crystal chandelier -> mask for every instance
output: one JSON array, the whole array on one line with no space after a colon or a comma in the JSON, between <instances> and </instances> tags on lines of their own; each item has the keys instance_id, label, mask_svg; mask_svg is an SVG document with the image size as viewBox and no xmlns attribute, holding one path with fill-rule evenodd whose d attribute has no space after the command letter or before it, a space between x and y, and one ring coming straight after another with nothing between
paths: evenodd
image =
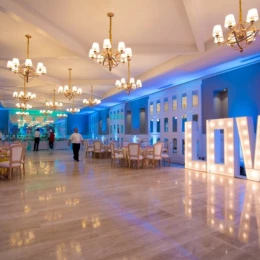
<instances>
[{"instance_id":1,"label":"crystal chandelier","mask_svg":"<svg viewBox=\"0 0 260 260\"><path fill-rule=\"evenodd\" d=\"M93 86L91 86L91 95L89 99L85 99L84 98L83 103L87 105L85 106L89 106L92 107L101 103L101 100L94 98L93 97Z\"/></svg>"},{"instance_id":2,"label":"crystal chandelier","mask_svg":"<svg viewBox=\"0 0 260 260\"><path fill-rule=\"evenodd\" d=\"M57 117L60 118L66 118L67 116L67 114L57 114Z\"/></svg>"},{"instance_id":3,"label":"crystal chandelier","mask_svg":"<svg viewBox=\"0 0 260 260\"><path fill-rule=\"evenodd\" d=\"M33 37L29 35L25 35L25 36L27 39L27 53L25 63L24 63L20 65L19 59L17 58L13 58L13 60L7 62L7 68L14 72L15 74L18 73L21 77L25 79L27 83L36 76L38 76L37 77L41 75L46 74L47 71L45 66L41 63L40 62L37 64L37 68L34 67L32 63L32 61L29 57L29 40Z\"/></svg>"},{"instance_id":4,"label":"crystal chandelier","mask_svg":"<svg viewBox=\"0 0 260 260\"><path fill-rule=\"evenodd\" d=\"M254 28L254 24L259 18L257 9L253 8L248 11L246 22L243 21L242 12L242 0L239 0L239 21L237 24L233 14L227 15L225 19L224 27L229 29L229 32L226 38L224 38L222 29L221 25L214 25L213 32L214 42L219 45L226 44L236 50L238 50L242 53L244 49L254 41L259 31L259 29Z\"/></svg>"},{"instance_id":5,"label":"crystal chandelier","mask_svg":"<svg viewBox=\"0 0 260 260\"><path fill-rule=\"evenodd\" d=\"M28 104L20 103L22 104L18 103L17 102L16 107L19 109L24 110L28 110L32 108L33 107L29 104Z\"/></svg>"},{"instance_id":6,"label":"crystal chandelier","mask_svg":"<svg viewBox=\"0 0 260 260\"><path fill-rule=\"evenodd\" d=\"M50 110L40 110L40 113L46 116L51 114L54 112Z\"/></svg>"},{"instance_id":7,"label":"crystal chandelier","mask_svg":"<svg viewBox=\"0 0 260 260\"><path fill-rule=\"evenodd\" d=\"M30 92L27 93L26 90L26 81L24 78L24 90L19 92L19 95L17 92L13 92L13 97L18 99L21 102L25 104L30 100L34 99L36 98L36 94L33 94Z\"/></svg>"},{"instance_id":8,"label":"crystal chandelier","mask_svg":"<svg viewBox=\"0 0 260 260\"><path fill-rule=\"evenodd\" d=\"M80 109L74 107L74 100L73 98L72 108L67 108L67 112L73 113L77 113L80 112Z\"/></svg>"},{"instance_id":9,"label":"crystal chandelier","mask_svg":"<svg viewBox=\"0 0 260 260\"><path fill-rule=\"evenodd\" d=\"M131 57L127 58L128 64L128 77L127 82L125 78L122 78L120 82L120 80L116 80L115 86L119 89L125 90L128 94L129 95L131 91L136 89L137 88L141 88L142 86L142 81L138 79L135 83L135 79L130 77L130 65Z\"/></svg>"},{"instance_id":10,"label":"crystal chandelier","mask_svg":"<svg viewBox=\"0 0 260 260\"><path fill-rule=\"evenodd\" d=\"M82 92L81 88L77 88L76 86L72 86L71 83L71 73L72 69L71 68L67 69L69 70L69 85L65 85L63 88L61 85L58 89L58 93L63 93L67 99L68 98L70 100L76 96L77 95L83 94L82 93Z\"/></svg>"},{"instance_id":11,"label":"crystal chandelier","mask_svg":"<svg viewBox=\"0 0 260 260\"><path fill-rule=\"evenodd\" d=\"M17 115L24 116L28 116L29 114L29 112L21 111L16 112Z\"/></svg>"},{"instance_id":12,"label":"crystal chandelier","mask_svg":"<svg viewBox=\"0 0 260 260\"><path fill-rule=\"evenodd\" d=\"M130 48L126 48L124 42L119 42L118 45L118 49L112 49L112 18L114 14L110 12L106 15L108 16L110 21L109 30L109 39L105 39L103 43L103 51L102 49L100 53L99 43L95 42L92 44L92 47L89 52L89 57L93 60L97 61L98 63L103 65L104 67L109 68L109 71L118 66L120 62L125 64L126 59L130 54L131 56Z\"/></svg>"},{"instance_id":13,"label":"crystal chandelier","mask_svg":"<svg viewBox=\"0 0 260 260\"><path fill-rule=\"evenodd\" d=\"M46 100L46 106L53 110L59 109L62 108L63 104L62 103L58 103L55 99L55 89L52 91L54 92L53 97L53 103L52 101L48 102Z\"/></svg>"}]
</instances>

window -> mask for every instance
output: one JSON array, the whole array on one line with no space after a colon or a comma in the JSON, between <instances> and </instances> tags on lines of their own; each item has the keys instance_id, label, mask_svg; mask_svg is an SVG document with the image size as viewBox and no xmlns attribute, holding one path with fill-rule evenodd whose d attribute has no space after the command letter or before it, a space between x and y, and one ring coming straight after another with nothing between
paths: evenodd
<instances>
[{"instance_id":1,"label":"window","mask_svg":"<svg viewBox=\"0 0 260 260\"><path fill-rule=\"evenodd\" d=\"M153 133L153 119L151 119L150 122L150 133Z\"/></svg>"},{"instance_id":2,"label":"window","mask_svg":"<svg viewBox=\"0 0 260 260\"><path fill-rule=\"evenodd\" d=\"M117 112L117 119L120 119L119 109Z\"/></svg>"},{"instance_id":3,"label":"window","mask_svg":"<svg viewBox=\"0 0 260 260\"><path fill-rule=\"evenodd\" d=\"M153 102L150 102L150 114L153 114L154 111Z\"/></svg>"},{"instance_id":4,"label":"window","mask_svg":"<svg viewBox=\"0 0 260 260\"><path fill-rule=\"evenodd\" d=\"M182 118L182 132L185 132L185 122L187 122L187 117L185 114Z\"/></svg>"},{"instance_id":5,"label":"window","mask_svg":"<svg viewBox=\"0 0 260 260\"><path fill-rule=\"evenodd\" d=\"M198 114L193 114L192 117L192 121L194 121L198 122Z\"/></svg>"},{"instance_id":6,"label":"window","mask_svg":"<svg viewBox=\"0 0 260 260\"><path fill-rule=\"evenodd\" d=\"M160 104L160 100L158 100L156 104L156 112L159 113L161 109Z\"/></svg>"},{"instance_id":7,"label":"window","mask_svg":"<svg viewBox=\"0 0 260 260\"><path fill-rule=\"evenodd\" d=\"M160 142L160 138L157 138L157 142Z\"/></svg>"},{"instance_id":8,"label":"window","mask_svg":"<svg viewBox=\"0 0 260 260\"><path fill-rule=\"evenodd\" d=\"M124 111L125 110L121 109L121 119L124 119Z\"/></svg>"},{"instance_id":9,"label":"window","mask_svg":"<svg viewBox=\"0 0 260 260\"><path fill-rule=\"evenodd\" d=\"M112 131L112 125L110 125L110 134L114 133Z\"/></svg>"},{"instance_id":10,"label":"window","mask_svg":"<svg viewBox=\"0 0 260 260\"><path fill-rule=\"evenodd\" d=\"M177 98L178 97L174 96L172 98L172 110L175 111L177 110Z\"/></svg>"},{"instance_id":11,"label":"window","mask_svg":"<svg viewBox=\"0 0 260 260\"><path fill-rule=\"evenodd\" d=\"M173 117L172 120L172 132L177 132L177 117Z\"/></svg>"},{"instance_id":12,"label":"window","mask_svg":"<svg viewBox=\"0 0 260 260\"><path fill-rule=\"evenodd\" d=\"M194 107L198 106L198 92L196 91L192 91L192 106Z\"/></svg>"},{"instance_id":13,"label":"window","mask_svg":"<svg viewBox=\"0 0 260 260\"><path fill-rule=\"evenodd\" d=\"M168 132L168 118L164 118L164 132Z\"/></svg>"},{"instance_id":14,"label":"window","mask_svg":"<svg viewBox=\"0 0 260 260\"><path fill-rule=\"evenodd\" d=\"M182 153L184 156L185 152L185 141L186 140L182 139Z\"/></svg>"},{"instance_id":15,"label":"window","mask_svg":"<svg viewBox=\"0 0 260 260\"><path fill-rule=\"evenodd\" d=\"M171 152L176 153L177 153L177 138L173 138L173 151Z\"/></svg>"},{"instance_id":16,"label":"window","mask_svg":"<svg viewBox=\"0 0 260 260\"><path fill-rule=\"evenodd\" d=\"M121 125L121 134L124 134L124 125Z\"/></svg>"},{"instance_id":17,"label":"window","mask_svg":"<svg viewBox=\"0 0 260 260\"><path fill-rule=\"evenodd\" d=\"M150 145L153 145L153 138L150 138Z\"/></svg>"},{"instance_id":18,"label":"window","mask_svg":"<svg viewBox=\"0 0 260 260\"><path fill-rule=\"evenodd\" d=\"M182 109L186 109L187 107L187 94L182 94L182 100L181 98L182 105Z\"/></svg>"},{"instance_id":19,"label":"window","mask_svg":"<svg viewBox=\"0 0 260 260\"><path fill-rule=\"evenodd\" d=\"M114 114L113 119L116 119L116 112L114 110Z\"/></svg>"},{"instance_id":20,"label":"window","mask_svg":"<svg viewBox=\"0 0 260 260\"><path fill-rule=\"evenodd\" d=\"M168 110L168 98L164 98L164 112L167 112Z\"/></svg>"},{"instance_id":21,"label":"window","mask_svg":"<svg viewBox=\"0 0 260 260\"><path fill-rule=\"evenodd\" d=\"M157 119L156 124L156 132L159 133L160 133L160 119Z\"/></svg>"}]
</instances>

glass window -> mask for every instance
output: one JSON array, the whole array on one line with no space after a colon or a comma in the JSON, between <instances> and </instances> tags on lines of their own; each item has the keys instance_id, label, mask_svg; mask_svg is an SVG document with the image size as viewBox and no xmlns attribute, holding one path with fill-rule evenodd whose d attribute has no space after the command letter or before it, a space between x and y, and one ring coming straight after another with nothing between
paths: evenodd
<instances>
[{"instance_id":1,"label":"glass window","mask_svg":"<svg viewBox=\"0 0 260 260\"><path fill-rule=\"evenodd\" d=\"M160 133L160 119L157 119L156 124L156 132L159 133Z\"/></svg>"},{"instance_id":2,"label":"glass window","mask_svg":"<svg viewBox=\"0 0 260 260\"><path fill-rule=\"evenodd\" d=\"M177 138L173 138L173 151L171 152L176 153L177 153Z\"/></svg>"},{"instance_id":3,"label":"glass window","mask_svg":"<svg viewBox=\"0 0 260 260\"><path fill-rule=\"evenodd\" d=\"M150 145L153 145L153 138L150 138Z\"/></svg>"},{"instance_id":4,"label":"glass window","mask_svg":"<svg viewBox=\"0 0 260 260\"><path fill-rule=\"evenodd\" d=\"M159 113L161 109L160 104L160 100L158 100L156 104L156 112Z\"/></svg>"},{"instance_id":5,"label":"glass window","mask_svg":"<svg viewBox=\"0 0 260 260\"><path fill-rule=\"evenodd\" d=\"M154 122L153 124L153 119L151 119L150 122L150 133L153 133L153 128Z\"/></svg>"},{"instance_id":6,"label":"glass window","mask_svg":"<svg viewBox=\"0 0 260 260\"><path fill-rule=\"evenodd\" d=\"M114 114L113 119L116 119L116 112L114 110Z\"/></svg>"},{"instance_id":7,"label":"glass window","mask_svg":"<svg viewBox=\"0 0 260 260\"><path fill-rule=\"evenodd\" d=\"M198 91L192 91L192 106L194 107L198 106Z\"/></svg>"},{"instance_id":8,"label":"glass window","mask_svg":"<svg viewBox=\"0 0 260 260\"><path fill-rule=\"evenodd\" d=\"M164 98L164 112L167 112L168 110L168 98Z\"/></svg>"},{"instance_id":9,"label":"glass window","mask_svg":"<svg viewBox=\"0 0 260 260\"><path fill-rule=\"evenodd\" d=\"M175 111L177 110L177 98L178 97L174 96L172 98L172 110Z\"/></svg>"},{"instance_id":10,"label":"glass window","mask_svg":"<svg viewBox=\"0 0 260 260\"><path fill-rule=\"evenodd\" d=\"M182 94L182 109L186 109L187 107L187 94Z\"/></svg>"},{"instance_id":11,"label":"glass window","mask_svg":"<svg viewBox=\"0 0 260 260\"><path fill-rule=\"evenodd\" d=\"M124 111L125 110L121 109L121 119L124 119Z\"/></svg>"},{"instance_id":12,"label":"glass window","mask_svg":"<svg viewBox=\"0 0 260 260\"><path fill-rule=\"evenodd\" d=\"M164 132L168 132L168 118L164 118Z\"/></svg>"},{"instance_id":13,"label":"glass window","mask_svg":"<svg viewBox=\"0 0 260 260\"><path fill-rule=\"evenodd\" d=\"M177 117L173 117L172 120L172 132L177 132Z\"/></svg>"},{"instance_id":14,"label":"glass window","mask_svg":"<svg viewBox=\"0 0 260 260\"><path fill-rule=\"evenodd\" d=\"M154 111L153 102L150 102L150 114L153 114Z\"/></svg>"},{"instance_id":15,"label":"glass window","mask_svg":"<svg viewBox=\"0 0 260 260\"><path fill-rule=\"evenodd\" d=\"M157 138L157 142L160 142L160 138Z\"/></svg>"},{"instance_id":16,"label":"glass window","mask_svg":"<svg viewBox=\"0 0 260 260\"><path fill-rule=\"evenodd\" d=\"M124 125L121 125L121 134L124 134Z\"/></svg>"},{"instance_id":17,"label":"glass window","mask_svg":"<svg viewBox=\"0 0 260 260\"><path fill-rule=\"evenodd\" d=\"M117 119L120 119L119 109L117 112Z\"/></svg>"},{"instance_id":18,"label":"glass window","mask_svg":"<svg viewBox=\"0 0 260 260\"><path fill-rule=\"evenodd\" d=\"M198 114L193 114L192 117L192 121L194 121L198 122Z\"/></svg>"},{"instance_id":19,"label":"glass window","mask_svg":"<svg viewBox=\"0 0 260 260\"><path fill-rule=\"evenodd\" d=\"M182 118L182 132L185 132L185 122L187 122L187 117L185 114Z\"/></svg>"},{"instance_id":20,"label":"glass window","mask_svg":"<svg viewBox=\"0 0 260 260\"><path fill-rule=\"evenodd\" d=\"M110 134L112 134L112 125L110 125Z\"/></svg>"}]
</instances>

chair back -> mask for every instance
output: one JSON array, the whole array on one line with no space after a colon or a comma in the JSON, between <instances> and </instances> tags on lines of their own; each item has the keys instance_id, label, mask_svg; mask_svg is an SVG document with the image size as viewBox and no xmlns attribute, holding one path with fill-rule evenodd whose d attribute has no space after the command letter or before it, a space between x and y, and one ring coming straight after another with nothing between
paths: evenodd
<instances>
[{"instance_id":1,"label":"chair back","mask_svg":"<svg viewBox=\"0 0 260 260\"><path fill-rule=\"evenodd\" d=\"M11 145L10 148L10 164L21 163L22 161L24 151L24 147L22 145L18 144L16 145Z\"/></svg>"},{"instance_id":2,"label":"chair back","mask_svg":"<svg viewBox=\"0 0 260 260\"><path fill-rule=\"evenodd\" d=\"M94 152L101 152L101 142L99 141L94 141Z\"/></svg>"},{"instance_id":3,"label":"chair back","mask_svg":"<svg viewBox=\"0 0 260 260\"><path fill-rule=\"evenodd\" d=\"M129 157L134 157L139 158L140 150L140 144L134 143L129 143L128 146L128 151Z\"/></svg>"},{"instance_id":4,"label":"chair back","mask_svg":"<svg viewBox=\"0 0 260 260\"><path fill-rule=\"evenodd\" d=\"M110 145L111 153L112 157L115 156L115 146L114 142L111 142Z\"/></svg>"},{"instance_id":5,"label":"chair back","mask_svg":"<svg viewBox=\"0 0 260 260\"><path fill-rule=\"evenodd\" d=\"M86 152L88 149L88 141L86 140L84 140L84 144Z\"/></svg>"},{"instance_id":6,"label":"chair back","mask_svg":"<svg viewBox=\"0 0 260 260\"><path fill-rule=\"evenodd\" d=\"M129 144L129 142L124 141L123 144L124 147L127 147Z\"/></svg>"},{"instance_id":7,"label":"chair back","mask_svg":"<svg viewBox=\"0 0 260 260\"><path fill-rule=\"evenodd\" d=\"M158 157L159 155L161 158L162 150L162 143L160 142L156 143L155 143L153 147L153 155Z\"/></svg>"}]
</instances>

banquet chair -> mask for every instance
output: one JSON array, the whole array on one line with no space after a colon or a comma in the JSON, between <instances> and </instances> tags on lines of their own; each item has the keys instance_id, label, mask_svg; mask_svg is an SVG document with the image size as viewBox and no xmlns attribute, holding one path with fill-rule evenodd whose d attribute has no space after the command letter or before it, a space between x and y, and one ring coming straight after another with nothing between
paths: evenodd
<instances>
[{"instance_id":1,"label":"banquet chair","mask_svg":"<svg viewBox=\"0 0 260 260\"><path fill-rule=\"evenodd\" d=\"M115 166L116 161L118 158L121 162L122 158L123 160L124 158L122 153L116 153L115 150L115 146L114 142L112 142L110 143L111 155L111 168L113 164Z\"/></svg>"},{"instance_id":2,"label":"banquet chair","mask_svg":"<svg viewBox=\"0 0 260 260\"><path fill-rule=\"evenodd\" d=\"M102 146L101 142L96 140L95 142L94 140L94 153L96 158L96 154L100 154L99 155L101 159L101 155L104 154L105 151L104 150L102 147Z\"/></svg>"},{"instance_id":3,"label":"banquet chair","mask_svg":"<svg viewBox=\"0 0 260 260\"><path fill-rule=\"evenodd\" d=\"M145 158L152 161L152 165L155 166L157 161L159 162L161 168L161 164L162 156L161 158L162 152L162 143L160 142L156 143L155 143L153 147L153 153L151 154L147 154Z\"/></svg>"},{"instance_id":4,"label":"banquet chair","mask_svg":"<svg viewBox=\"0 0 260 260\"><path fill-rule=\"evenodd\" d=\"M163 153L162 151L161 158L162 156L162 161L165 161L163 160L168 161L168 165L170 166L170 159L169 148L168 146L167 151L166 149Z\"/></svg>"},{"instance_id":5,"label":"banquet chair","mask_svg":"<svg viewBox=\"0 0 260 260\"><path fill-rule=\"evenodd\" d=\"M21 175L21 170L22 160L23 156L24 148L23 146L19 144L15 145L14 144L10 146L10 156L9 161L1 162L0 163L0 168L8 169L8 177L10 181L11 179L13 168L18 168Z\"/></svg>"},{"instance_id":6,"label":"banquet chair","mask_svg":"<svg viewBox=\"0 0 260 260\"><path fill-rule=\"evenodd\" d=\"M84 140L85 151L86 155L90 154L91 152L91 155L94 151L94 150L93 146L90 146L88 140L86 140L85 142Z\"/></svg>"},{"instance_id":7,"label":"banquet chair","mask_svg":"<svg viewBox=\"0 0 260 260\"><path fill-rule=\"evenodd\" d=\"M128 146L128 153L129 169L131 166L131 161L136 161L137 163L137 167L139 170L139 163L142 162L143 162L143 157L140 153L141 149L140 148L140 144L134 143L129 143Z\"/></svg>"},{"instance_id":8,"label":"banquet chair","mask_svg":"<svg viewBox=\"0 0 260 260\"><path fill-rule=\"evenodd\" d=\"M123 144L124 147L127 147L129 144L129 142L124 141Z\"/></svg>"}]
</instances>

